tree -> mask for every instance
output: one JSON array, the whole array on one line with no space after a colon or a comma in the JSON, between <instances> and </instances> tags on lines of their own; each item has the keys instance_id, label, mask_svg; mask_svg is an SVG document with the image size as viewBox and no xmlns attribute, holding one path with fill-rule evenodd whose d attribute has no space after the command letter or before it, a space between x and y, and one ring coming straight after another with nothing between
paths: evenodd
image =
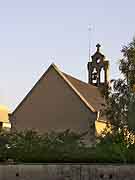
<instances>
[{"instance_id":1,"label":"tree","mask_svg":"<svg viewBox=\"0 0 135 180\"><path fill-rule=\"evenodd\" d=\"M120 71L123 75L123 79L114 80L113 82L113 86L112 90L109 94L107 101L107 106L105 110L105 113L110 123L114 125L113 128L117 130L119 129L123 129L126 127L131 130L135 130L135 38L134 38L131 43L129 43L126 47L125 45L122 49L123 58L120 60L120 64L119 67Z\"/></svg>"},{"instance_id":2,"label":"tree","mask_svg":"<svg viewBox=\"0 0 135 180\"><path fill-rule=\"evenodd\" d=\"M120 65L119 67L121 72L124 76L127 81L128 86L129 84L130 91L133 91L134 90L135 82L135 39L134 37L131 43L130 42L128 46L124 46L122 50L123 56L123 57L120 61Z\"/></svg>"}]
</instances>

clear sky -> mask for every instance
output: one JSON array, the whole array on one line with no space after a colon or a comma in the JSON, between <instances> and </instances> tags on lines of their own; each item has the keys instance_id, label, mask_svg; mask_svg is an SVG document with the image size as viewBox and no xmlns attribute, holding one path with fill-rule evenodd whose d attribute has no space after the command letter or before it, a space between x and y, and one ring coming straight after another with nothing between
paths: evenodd
<instances>
[{"instance_id":1,"label":"clear sky","mask_svg":"<svg viewBox=\"0 0 135 180\"><path fill-rule=\"evenodd\" d=\"M111 67L111 78L115 78L119 77L118 66L118 61L121 56L121 47L131 41L134 35L135 29L135 0L0 0L0 104L7 105L12 112L18 104L33 86L39 78L53 61L60 69L82 80L87 81L87 72L86 65L88 61L88 25L91 24L92 30L90 35L91 37L91 51L95 52L95 45L99 42L102 46L102 51L110 61Z\"/></svg>"}]
</instances>

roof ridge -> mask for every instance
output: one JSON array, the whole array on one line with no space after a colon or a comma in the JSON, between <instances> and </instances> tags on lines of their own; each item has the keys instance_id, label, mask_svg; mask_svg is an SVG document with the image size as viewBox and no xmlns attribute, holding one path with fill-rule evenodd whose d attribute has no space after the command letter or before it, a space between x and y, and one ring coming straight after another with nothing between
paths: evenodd
<instances>
[{"instance_id":1,"label":"roof ridge","mask_svg":"<svg viewBox=\"0 0 135 180\"><path fill-rule=\"evenodd\" d=\"M84 103L92 112L96 112L96 110L91 106L93 105L89 104L85 97L79 92L70 80L66 77L66 73L62 72L58 67L58 66L53 63L52 63L39 79L31 89L26 95L23 99L15 109L12 113L12 116L16 111L23 103L32 92L33 90L45 76L47 73L51 68L52 66L56 71L62 78L70 87L78 96ZM73 78L72 75L71 77Z\"/></svg>"},{"instance_id":2,"label":"roof ridge","mask_svg":"<svg viewBox=\"0 0 135 180\"><path fill-rule=\"evenodd\" d=\"M79 79L68 74L64 72L62 72L63 74L72 78L75 80L76 80L82 83L95 89L97 89L99 88L95 86L86 82Z\"/></svg>"},{"instance_id":3,"label":"roof ridge","mask_svg":"<svg viewBox=\"0 0 135 180\"><path fill-rule=\"evenodd\" d=\"M73 84L74 83L70 82L70 80L64 75L67 73L64 73L61 71L59 69L56 65L53 64L53 66L55 69L65 81L72 89L80 98L85 104L92 112L96 112L94 108L93 108L91 104L89 104L87 100L85 98L76 88Z\"/></svg>"}]
</instances>

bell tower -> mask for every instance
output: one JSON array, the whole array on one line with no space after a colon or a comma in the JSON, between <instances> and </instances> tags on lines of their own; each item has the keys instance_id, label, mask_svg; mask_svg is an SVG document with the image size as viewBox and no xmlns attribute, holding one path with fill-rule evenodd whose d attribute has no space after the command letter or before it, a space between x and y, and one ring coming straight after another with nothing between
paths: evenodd
<instances>
[{"instance_id":1,"label":"bell tower","mask_svg":"<svg viewBox=\"0 0 135 180\"><path fill-rule=\"evenodd\" d=\"M109 80L109 61L107 61L106 62L105 57L102 53L101 55L100 49L101 45L99 44L97 44L96 47L97 49L94 55L91 56L91 58L92 60L88 62L88 78L89 84L91 84L98 87L103 87L107 85Z\"/></svg>"}]
</instances>

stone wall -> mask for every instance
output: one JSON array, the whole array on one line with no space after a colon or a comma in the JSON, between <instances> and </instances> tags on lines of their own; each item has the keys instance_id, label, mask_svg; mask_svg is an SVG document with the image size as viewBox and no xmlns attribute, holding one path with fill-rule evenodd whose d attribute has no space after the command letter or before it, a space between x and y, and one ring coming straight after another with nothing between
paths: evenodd
<instances>
[{"instance_id":1,"label":"stone wall","mask_svg":"<svg viewBox=\"0 0 135 180\"><path fill-rule=\"evenodd\" d=\"M135 165L103 165L83 164L34 164L21 164L19 165L0 165L0 180L111 180L135 180Z\"/></svg>"}]
</instances>

